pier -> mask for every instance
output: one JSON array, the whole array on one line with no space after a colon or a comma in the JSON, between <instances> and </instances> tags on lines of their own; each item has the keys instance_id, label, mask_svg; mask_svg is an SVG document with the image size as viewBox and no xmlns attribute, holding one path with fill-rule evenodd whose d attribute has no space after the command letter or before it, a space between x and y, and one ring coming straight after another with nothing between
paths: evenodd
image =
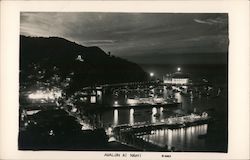
<instances>
[{"instance_id":1,"label":"pier","mask_svg":"<svg viewBox=\"0 0 250 160\"><path fill-rule=\"evenodd\" d=\"M114 126L113 129L114 132L147 132L158 129L175 129L193 126L196 125L205 124L210 122L212 118L205 113L204 112L201 116L199 115L194 114L178 117L167 118L164 122L148 123L144 122L138 123L133 124L135 125L131 125L127 124Z\"/></svg>"},{"instance_id":2,"label":"pier","mask_svg":"<svg viewBox=\"0 0 250 160\"><path fill-rule=\"evenodd\" d=\"M172 146L158 146L153 143L152 142L143 140L142 136L150 134L155 130L169 129L171 130L189 127L198 125L207 124L212 121L212 117L208 116L206 112L205 112L201 115L193 114L178 117L174 117L168 118L163 122L150 123L148 122L142 122L134 123L133 125L127 124L113 126L108 128L107 131L107 135L110 137L114 137L116 141L118 141L121 143L125 143L126 145L130 145L136 148L141 149L153 151L155 150L160 151L174 151L176 147Z\"/></svg>"}]
</instances>

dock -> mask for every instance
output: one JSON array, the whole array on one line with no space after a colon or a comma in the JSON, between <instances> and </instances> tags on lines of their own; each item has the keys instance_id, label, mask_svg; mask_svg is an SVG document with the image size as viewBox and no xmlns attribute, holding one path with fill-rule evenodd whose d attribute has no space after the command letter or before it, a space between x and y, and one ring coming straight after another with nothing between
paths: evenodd
<instances>
[{"instance_id":1,"label":"dock","mask_svg":"<svg viewBox=\"0 0 250 160\"><path fill-rule=\"evenodd\" d=\"M177 103L173 103L157 104L144 104L128 105L127 104L121 105L116 105L110 106L114 109L126 109L135 108L133 109L138 108L153 108L153 107L157 108L164 107L162 108L175 107L182 106L182 103L175 102Z\"/></svg>"}]
</instances>

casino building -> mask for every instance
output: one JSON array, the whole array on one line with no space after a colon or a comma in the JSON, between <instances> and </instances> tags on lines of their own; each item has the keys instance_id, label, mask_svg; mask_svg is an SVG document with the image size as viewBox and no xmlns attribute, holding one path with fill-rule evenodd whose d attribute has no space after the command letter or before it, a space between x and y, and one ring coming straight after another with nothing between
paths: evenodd
<instances>
[{"instance_id":1,"label":"casino building","mask_svg":"<svg viewBox=\"0 0 250 160\"><path fill-rule=\"evenodd\" d=\"M188 84L190 80L189 75L187 74L185 74L180 71L170 74L166 74L164 77L163 75L163 83L168 84L184 85Z\"/></svg>"}]
</instances>

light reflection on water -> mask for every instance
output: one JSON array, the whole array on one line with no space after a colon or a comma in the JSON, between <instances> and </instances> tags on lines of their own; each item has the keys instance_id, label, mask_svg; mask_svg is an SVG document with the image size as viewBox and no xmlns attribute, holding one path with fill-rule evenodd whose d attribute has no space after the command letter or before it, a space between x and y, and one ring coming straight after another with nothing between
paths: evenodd
<instances>
[{"instance_id":1,"label":"light reflection on water","mask_svg":"<svg viewBox=\"0 0 250 160\"><path fill-rule=\"evenodd\" d=\"M178 103L184 102L183 101L182 97L180 93L181 92L177 92L176 94L175 92L175 98L176 98Z\"/></svg>"},{"instance_id":2,"label":"light reflection on water","mask_svg":"<svg viewBox=\"0 0 250 160\"><path fill-rule=\"evenodd\" d=\"M113 117L114 121L113 124L114 122L114 126L117 126L119 121L117 120L119 119L118 116L118 110L116 108L114 111L114 119Z\"/></svg>"},{"instance_id":3,"label":"light reflection on water","mask_svg":"<svg viewBox=\"0 0 250 160\"><path fill-rule=\"evenodd\" d=\"M155 123L161 121L162 121L170 116L168 113L162 111L166 110L164 109L174 111L179 113L181 109L179 108L167 108L163 109L163 107L158 108L154 108L156 107L146 109L144 108L139 108L133 107L135 108L127 109L120 109L108 110L103 113L100 113L102 118L101 119L102 123L106 126L114 125L114 126L122 124L128 124L133 125L134 123L141 122L148 122ZM187 103L187 102L179 92L175 93L171 92L173 91L167 90L164 86L164 97L165 99L171 95L174 95L178 102L182 102L185 107L183 108L185 111L190 110L192 110L193 106Z\"/></svg>"},{"instance_id":4,"label":"light reflection on water","mask_svg":"<svg viewBox=\"0 0 250 160\"><path fill-rule=\"evenodd\" d=\"M130 110L129 120L129 124L132 125L134 124L134 109L132 107Z\"/></svg>"},{"instance_id":5,"label":"light reflection on water","mask_svg":"<svg viewBox=\"0 0 250 160\"><path fill-rule=\"evenodd\" d=\"M160 112L159 110L160 117L159 118L161 122L164 118L163 113L163 107L160 107Z\"/></svg>"},{"instance_id":6,"label":"light reflection on water","mask_svg":"<svg viewBox=\"0 0 250 160\"><path fill-rule=\"evenodd\" d=\"M120 109L108 110L99 114L101 114L101 122L106 126L125 124L129 124L132 125L139 122L146 122L153 123L161 121L171 116L175 116L175 114L179 113L181 114L186 112L201 111L211 107L216 107L218 103L213 103L214 99L208 99L205 97L193 99L192 103L189 96L184 96L178 92L174 93L171 93L173 91L164 90L164 97L168 97L169 94L173 94L177 101L182 103L182 107L170 107L164 108L162 107L158 108L152 107L154 108L141 108L135 107L128 109ZM207 130L208 126L207 124L203 125L200 125L192 127L178 129L174 130L164 129L165 130L152 131L153 134L147 134L142 137L145 141L149 141L158 145L163 146L174 147L178 150L183 150L187 151L207 149L206 148L205 140L208 144L210 142L206 140L209 136L200 138L197 137L200 135L207 134ZM157 114L157 116L153 115Z\"/></svg>"},{"instance_id":7,"label":"light reflection on water","mask_svg":"<svg viewBox=\"0 0 250 160\"><path fill-rule=\"evenodd\" d=\"M157 110L154 106L152 109L151 122L152 123L156 123L156 118L155 114L157 113Z\"/></svg>"},{"instance_id":8,"label":"light reflection on water","mask_svg":"<svg viewBox=\"0 0 250 160\"><path fill-rule=\"evenodd\" d=\"M149 141L149 142L153 143L162 147L169 147L169 149L174 146L176 150L188 150L190 146L200 148L204 147L205 143L205 139L199 139L198 136L207 134L207 129L208 125L207 124L203 124L203 125L194 126L186 128L177 129L171 130L172 129L167 129L152 131L153 132L149 135L144 135L139 137L145 139L145 141Z\"/></svg>"},{"instance_id":9,"label":"light reflection on water","mask_svg":"<svg viewBox=\"0 0 250 160\"><path fill-rule=\"evenodd\" d=\"M204 125L191 126L191 127L176 129L170 130L172 129L165 129L152 131L151 134L144 135L139 137L143 139L148 142L158 145L162 147L168 147L168 149L171 149L171 147L175 147L176 150L186 150L184 151L195 149L201 149L205 147L205 138L198 138L199 135L205 135L207 134L208 124L202 124ZM120 110L114 109L113 112L113 125L115 126L121 124L125 124L121 122L126 122L126 121L125 117L128 117L128 122L131 126L132 125L136 122L137 122L136 117L141 117L145 118L146 116L142 114L143 115L139 116L134 114L141 111L137 111L133 108L132 108L128 110ZM147 116L151 116L151 123L154 123L158 121L164 117L163 108L154 108L156 107L152 108L151 112L152 113ZM157 113L161 115L158 117L153 116ZM125 116L122 118L119 116Z\"/></svg>"},{"instance_id":10,"label":"light reflection on water","mask_svg":"<svg viewBox=\"0 0 250 160\"><path fill-rule=\"evenodd\" d=\"M150 134L139 136L141 138L148 142L158 145L162 147L168 147L168 149L171 149L171 147L175 147L176 150L188 150L204 148L205 146L205 138L198 138L199 135L205 135L207 134L208 124L202 124L204 125L191 126L191 127L176 129L171 130L171 129L154 130ZM128 117L129 124L132 125L135 123L135 109L132 108L128 110L130 112L126 112L126 110L120 110L114 109L113 112L113 125L115 126L119 124L120 124L119 117L126 113L129 115ZM155 114L161 112L160 117L163 116L162 109L160 108L152 108L151 121L153 123L155 123L159 117L152 116Z\"/></svg>"}]
</instances>

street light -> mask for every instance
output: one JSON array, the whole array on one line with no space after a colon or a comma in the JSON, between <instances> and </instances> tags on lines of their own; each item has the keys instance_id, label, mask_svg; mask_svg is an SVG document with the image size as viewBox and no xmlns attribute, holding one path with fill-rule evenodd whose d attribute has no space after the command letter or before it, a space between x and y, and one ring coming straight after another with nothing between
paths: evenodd
<instances>
[{"instance_id":1,"label":"street light","mask_svg":"<svg viewBox=\"0 0 250 160\"><path fill-rule=\"evenodd\" d=\"M154 75L154 73L152 71L150 74L150 77L153 77Z\"/></svg>"},{"instance_id":2,"label":"street light","mask_svg":"<svg viewBox=\"0 0 250 160\"><path fill-rule=\"evenodd\" d=\"M179 68L178 66L177 71L180 72L181 70L180 66Z\"/></svg>"}]
</instances>

